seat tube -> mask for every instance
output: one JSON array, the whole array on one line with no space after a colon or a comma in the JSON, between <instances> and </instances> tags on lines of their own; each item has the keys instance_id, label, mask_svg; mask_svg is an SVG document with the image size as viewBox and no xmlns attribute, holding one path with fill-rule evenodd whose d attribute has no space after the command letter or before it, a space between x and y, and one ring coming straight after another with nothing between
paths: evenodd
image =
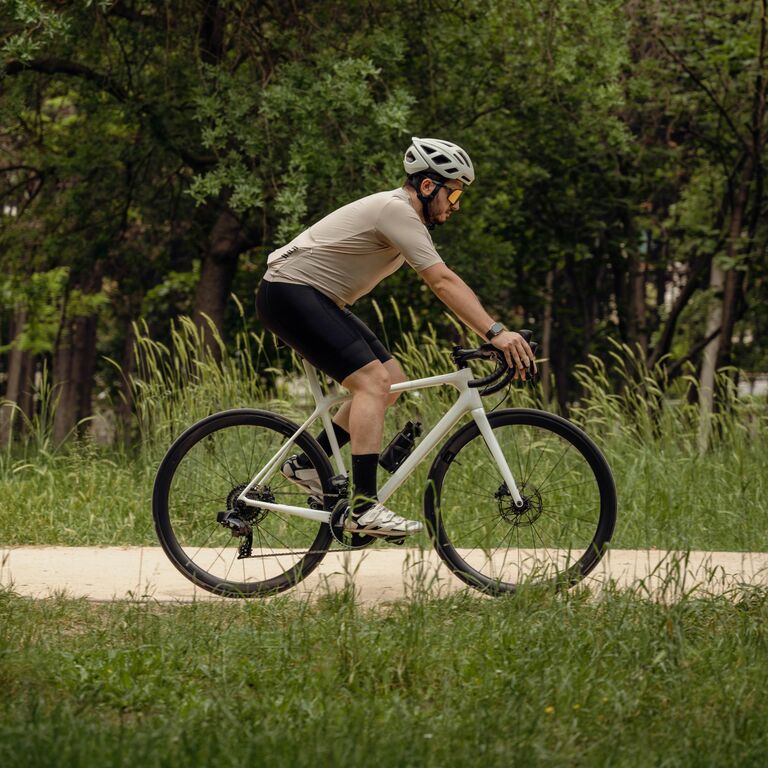
<instances>
[{"instance_id":1,"label":"seat tube","mask_svg":"<svg viewBox=\"0 0 768 768\"><path fill-rule=\"evenodd\" d=\"M484 408L472 409L471 414L478 427L487 446L500 471L504 481L516 506L521 507L523 502L510 468L491 426Z\"/></svg>"},{"instance_id":2,"label":"seat tube","mask_svg":"<svg viewBox=\"0 0 768 768\"><path fill-rule=\"evenodd\" d=\"M324 395L317 371L314 366L302 358L302 363L307 377L311 393L319 410L319 415L324 428L328 436L332 453L332 457L336 465L336 469L338 474L346 475L347 473L332 423L327 404L332 398Z\"/></svg>"}]
</instances>

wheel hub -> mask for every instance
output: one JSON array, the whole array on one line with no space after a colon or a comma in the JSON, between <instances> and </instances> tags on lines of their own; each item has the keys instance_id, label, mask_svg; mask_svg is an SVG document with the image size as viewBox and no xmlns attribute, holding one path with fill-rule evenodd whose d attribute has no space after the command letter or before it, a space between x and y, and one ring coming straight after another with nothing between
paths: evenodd
<instances>
[{"instance_id":1,"label":"wheel hub","mask_svg":"<svg viewBox=\"0 0 768 768\"><path fill-rule=\"evenodd\" d=\"M497 500L500 517L514 527L524 527L532 525L541 516L543 509L543 502L540 492L535 486L521 485L519 490L523 503L518 507L515 503L506 485L502 484L494 495Z\"/></svg>"},{"instance_id":2,"label":"wheel hub","mask_svg":"<svg viewBox=\"0 0 768 768\"><path fill-rule=\"evenodd\" d=\"M233 488L227 496L227 509L235 512L237 516L252 525L258 525L269 514L268 510L251 507L245 501L238 499L249 484L243 483ZM275 497L271 490L268 486L257 486L248 491L247 498L256 501L262 501L270 503L275 503Z\"/></svg>"}]
</instances>

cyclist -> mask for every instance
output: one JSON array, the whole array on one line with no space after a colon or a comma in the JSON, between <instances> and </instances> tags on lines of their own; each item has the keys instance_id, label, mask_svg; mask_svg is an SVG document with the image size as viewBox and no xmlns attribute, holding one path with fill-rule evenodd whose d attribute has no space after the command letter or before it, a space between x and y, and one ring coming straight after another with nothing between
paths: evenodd
<instances>
[{"instance_id":1,"label":"cyclist","mask_svg":"<svg viewBox=\"0 0 768 768\"><path fill-rule=\"evenodd\" d=\"M256 294L256 308L262 324L316 367L348 389L353 397L334 415L333 426L340 447L351 441L353 498L345 528L353 532L382 536L401 536L420 532L423 524L397 515L377 501L377 467L383 432L385 409L398 398L389 392L390 385L407 380L399 364L372 331L347 308L405 263L413 268L439 299L466 324L503 352L509 365L517 368L522 378L534 355L521 335L507 330L488 313L468 285L446 265L435 248L429 231L460 210L460 196L476 177L469 155L458 145L438 139L413 137L403 159L407 180L402 188L373 194L339 208L269 255L265 274ZM282 467L282 474L313 496L322 493L318 476L305 455L291 456ZM328 455L332 452L324 429L317 440Z\"/></svg>"}]
</instances>

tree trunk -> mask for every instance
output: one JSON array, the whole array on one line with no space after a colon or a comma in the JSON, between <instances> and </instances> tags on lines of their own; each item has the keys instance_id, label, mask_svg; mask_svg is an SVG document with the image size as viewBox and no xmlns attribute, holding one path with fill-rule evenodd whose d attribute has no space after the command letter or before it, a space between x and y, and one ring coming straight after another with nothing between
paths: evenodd
<instances>
[{"instance_id":1,"label":"tree trunk","mask_svg":"<svg viewBox=\"0 0 768 768\"><path fill-rule=\"evenodd\" d=\"M83 419L91 415L91 406L96 355L96 341L97 319L95 315L85 317L79 316L65 322L55 351L53 371L54 391L53 397L57 402L54 418L53 437L55 444L60 444L78 428Z\"/></svg>"},{"instance_id":2,"label":"tree trunk","mask_svg":"<svg viewBox=\"0 0 768 768\"><path fill-rule=\"evenodd\" d=\"M738 297L741 285L741 273L733 268L726 273L725 278L723 292L722 325L723 329L720 339L717 364L718 368L731 364L732 337L737 316Z\"/></svg>"},{"instance_id":3,"label":"tree trunk","mask_svg":"<svg viewBox=\"0 0 768 768\"><path fill-rule=\"evenodd\" d=\"M134 347L135 336L132 318L126 318L124 325L125 329L124 336L123 350L121 362L121 372L120 391L121 397L116 409L117 422L119 428L118 435L125 443L129 445L134 404L133 403L133 394L129 382L136 369L136 363Z\"/></svg>"},{"instance_id":4,"label":"tree trunk","mask_svg":"<svg viewBox=\"0 0 768 768\"><path fill-rule=\"evenodd\" d=\"M715 300L708 317L706 335L707 337L721 327L721 332L705 347L700 380L700 416L698 436L698 446L700 451L705 451L708 447L711 429L711 421L714 408L714 380L721 349L730 350L730 341L735 321L735 303L736 277L734 268L724 271L714 259L712 265L710 288L714 290ZM726 252L729 264L733 264L738 254L738 245L742 230L749 192L749 187L753 177L754 165L749 155L742 171L731 216Z\"/></svg>"},{"instance_id":5,"label":"tree trunk","mask_svg":"<svg viewBox=\"0 0 768 768\"><path fill-rule=\"evenodd\" d=\"M550 363L553 311L554 284L555 270L551 268L547 273L546 279L545 300L542 335L541 346L541 357L546 361L542 364L540 372L544 402L548 404L552 396L550 375L552 368Z\"/></svg>"},{"instance_id":6,"label":"tree trunk","mask_svg":"<svg viewBox=\"0 0 768 768\"><path fill-rule=\"evenodd\" d=\"M197 326L202 330L206 344L218 358L219 352L218 345L214 343L213 333L205 317L209 318L220 335L223 335L226 306L236 272L239 254L244 246L244 240L241 223L231 211L225 209L218 215L211 231L208 251L204 256L199 284L196 292L194 308L194 319Z\"/></svg>"},{"instance_id":7,"label":"tree trunk","mask_svg":"<svg viewBox=\"0 0 768 768\"><path fill-rule=\"evenodd\" d=\"M9 353L7 384L4 399L10 403L15 403L16 409L11 405L3 405L0 409L0 443L6 444L13 438L14 426L17 434L23 422L17 409L28 418L31 418L33 410L33 389L34 361L30 352L20 349L14 344ZM11 332L11 338L18 339L26 324L27 318L27 310L23 306L15 309Z\"/></svg>"},{"instance_id":8,"label":"tree trunk","mask_svg":"<svg viewBox=\"0 0 768 768\"><path fill-rule=\"evenodd\" d=\"M726 251L729 265L735 264L739 251L739 243L745 221L749 222L748 230L752 235L754 231L752 224L757 222L762 208L763 186L763 155L765 144L766 93L765 60L768 43L768 2L761 0L761 5L759 45L757 59L757 69L752 96L752 113L749 129L749 144L735 192ZM721 359L728 359L736 316L736 302L740 280L732 266L726 274L713 264L713 281L719 281L723 295L722 302L718 301L710 314L708 329L719 314L722 331L706 349L701 379L701 403L699 437L699 448L703 451L708 447L714 401L713 385L715 368ZM747 215L752 182L756 182L751 204L751 216Z\"/></svg>"},{"instance_id":9,"label":"tree trunk","mask_svg":"<svg viewBox=\"0 0 768 768\"><path fill-rule=\"evenodd\" d=\"M722 333L714 336L704 349L700 378L699 395L700 410L698 436L698 445L701 452L705 451L709 443L714 400L714 384L717 361ZM725 280L725 274L716 261L713 261L710 280L710 289L715 293L715 299L708 315L705 337L709 337L722 327L722 314L723 304L720 296Z\"/></svg>"},{"instance_id":10,"label":"tree trunk","mask_svg":"<svg viewBox=\"0 0 768 768\"><path fill-rule=\"evenodd\" d=\"M629 261L629 270L628 274L629 284L628 294L629 298L628 316L629 322L629 338L630 342L639 344L645 356L647 354L648 340L646 324L647 318L646 299L645 294L646 280L645 263L635 254L631 254Z\"/></svg>"},{"instance_id":11,"label":"tree trunk","mask_svg":"<svg viewBox=\"0 0 768 768\"><path fill-rule=\"evenodd\" d=\"M669 315L663 327L655 347L648 355L648 364L651 368L658 363L663 356L667 355L670 351L679 318L691 298L698 289L699 284L711 262L712 256L695 258L685 284L675 300L670 310Z\"/></svg>"}]
</instances>

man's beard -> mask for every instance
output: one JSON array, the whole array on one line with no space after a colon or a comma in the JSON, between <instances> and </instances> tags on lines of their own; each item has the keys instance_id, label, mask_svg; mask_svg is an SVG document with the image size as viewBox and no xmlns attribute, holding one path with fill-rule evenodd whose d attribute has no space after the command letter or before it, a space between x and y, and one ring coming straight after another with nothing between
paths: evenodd
<instances>
[{"instance_id":1,"label":"man's beard","mask_svg":"<svg viewBox=\"0 0 768 768\"><path fill-rule=\"evenodd\" d=\"M430 221L433 227L435 226L444 224L445 222L437 219L434 210L437 205L437 200L436 198L429 202L429 207Z\"/></svg>"}]
</instances>

